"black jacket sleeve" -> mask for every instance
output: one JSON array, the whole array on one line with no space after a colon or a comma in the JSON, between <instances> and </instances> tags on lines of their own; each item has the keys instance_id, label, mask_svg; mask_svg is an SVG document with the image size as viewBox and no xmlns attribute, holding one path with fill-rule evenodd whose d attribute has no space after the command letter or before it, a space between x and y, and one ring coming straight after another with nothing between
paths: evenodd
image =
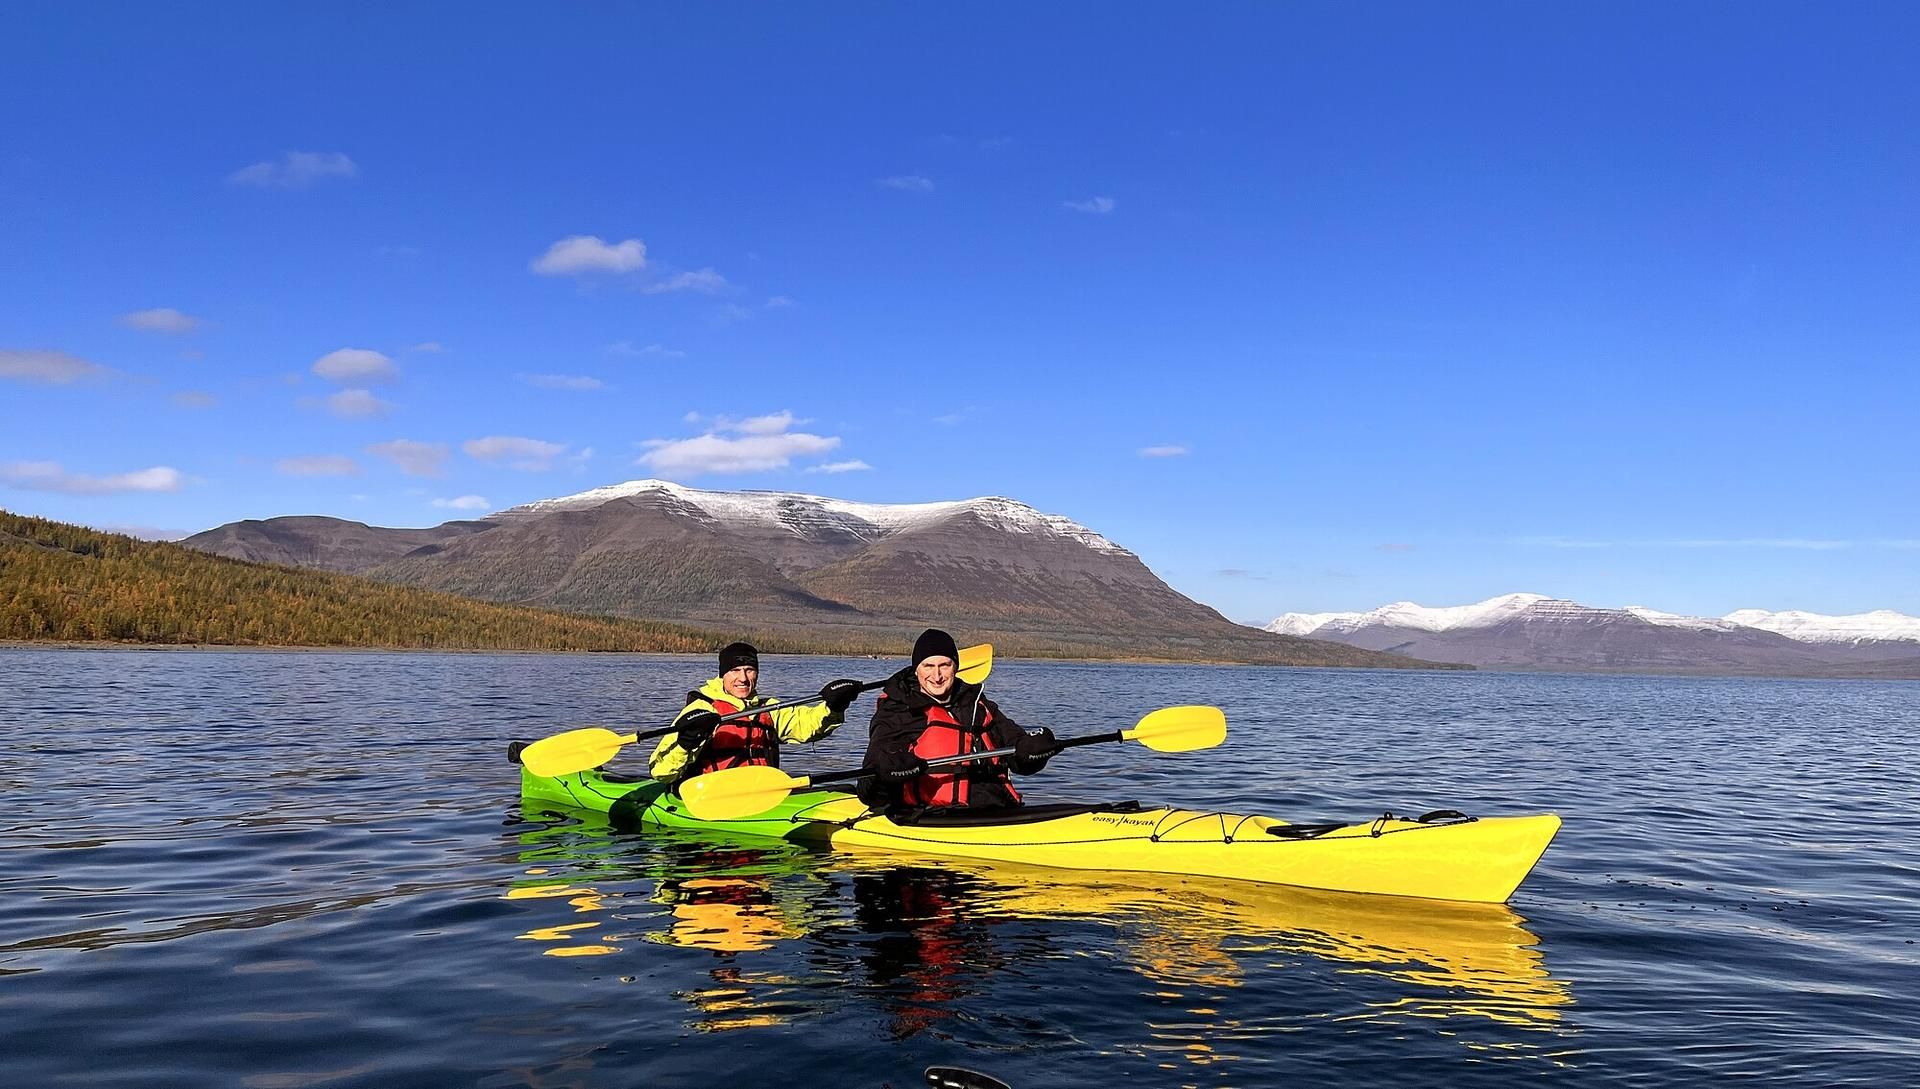
<instances>
[{"instance_id":1,"label":"black jacket sleeve","mask_svg":"<svg viewBox=\"0 0 1920 1089\"><path fill-rule=\"evenodd\" d=\"M863 767L886 769L901 767L906 763L926 726L925 718L905 706L901 701L884 698L878 701L870 727L869 743ZM882 780L871 778L861 781L858 787L859 796L871 806L894 804L898 792Z\"/></svg>"},{"instance_id":2,"label":"black jacket sleeve","mask_svg":"<svg viewBox=\"0 0 1920 1089\"><path fill-rule=\"evenodd\" d=\"M1005 714L997 704L982 695L981 702L991 714L993 720L989 729L994 748L1012 748L1025 732L1024 728ZM1008 758L1008 766L1016 773L1024 775L1033 774L1044 768L1049 757L1042 756L1027 760L1012 757Z\"/></svg>"}]
</instances>

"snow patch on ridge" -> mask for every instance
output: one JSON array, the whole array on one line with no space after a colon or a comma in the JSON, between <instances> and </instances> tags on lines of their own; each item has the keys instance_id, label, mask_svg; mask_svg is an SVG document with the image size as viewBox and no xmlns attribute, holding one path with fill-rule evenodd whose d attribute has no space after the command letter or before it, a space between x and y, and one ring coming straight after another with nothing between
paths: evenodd
<instances>
[{"instance_id":1,"label":"snow patch on ridge","mask_svg":"<svg viewBox=\"0 0 1920 1089\"><path fill-rule=\"evenodd\" d=\"M1762 610L1739 610L1719 619L1679 615L1632 604L1619 610L1590 607L1537 594L1515 593L1464 606L1431 608L1402 601L1366 612L1287 613L1264 626L1263 630L1294 636L1345 635L1373 625L1436 633L1494 626L1524 614L1531 621L1575 620L1606 615L1629 615L1651 624L1694 630L1732 632L1744 627L1761 629L1806 643L1920 642L1920 619L1886 609L1841 617L1801 612L1769 612Z\"/></svg>"},{"instance_id":2,"label":"snow patch on ridge","mask_svg":"<svg viewBox=\"0 0 1920 1089\"><path fill-rule=\"evenodd\" d=\"M1727 614L1724 618L1727 622L1774 632L1803 642L1856 644L1875 641L1920 641L1920 618L1889 610L1876 610L1865 613L1835 616L1796 611L1771 612L1757 609L1745 609Z\"/></svg>"},{"instance_id":3,"label":"snow patch on ridge","mask_svg":"<svg viewBox=\"0 0 1920 1089\"><path fill-rule=\"evenodd\" d=\"M1017 500L997 496L917 504L870 504L800 493L765 491L718 491L690 488L663 480L645 479L597 488L573 495L537 501L505 510L495 517L520 517L566 510L590 509L618 499L654 494L681 503L718 523L733 526L779 526L806 539L822 531L844 532L867 542L970 513L989 526L1006 533L1070 538L1098 552L1116 555L1132 554L1095 532L1063 516L1044 514Z\"/></svg>"}]
</instances>

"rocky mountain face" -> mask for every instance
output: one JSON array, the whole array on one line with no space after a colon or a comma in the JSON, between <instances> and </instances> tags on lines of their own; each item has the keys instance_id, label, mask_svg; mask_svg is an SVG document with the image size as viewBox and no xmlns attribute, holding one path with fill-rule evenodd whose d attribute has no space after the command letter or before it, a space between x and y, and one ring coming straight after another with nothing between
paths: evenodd
<instances>
[{"instance_id":1,"label":"rocky mountain face","mask_svg":"<svg viewBox=\"0 0 1920 1089\"><path fill-rule=\"evenodd\" d=\"M964 642L992 640L1010 653L1056 653L1311 665L1406 666L1406 660L1351 646L1259 631L1239 625L1168 587L1130 551L1065 518L1001 497L923 504L866 504L794 493L707 491L648 479L529 504L472 521L414 530L385 529L315 516L229 524L186 539L182 544L239 559L342 570L476 598L601 614L682 621L713 629L798 632L868 645L908 641L925 625L948 627Z\"/></svg>"},{"instance_id":2,"label":"rocky mountain face","mask_svg":"<svg viewBox=\"0 0 1920 1089\"><path fill-rule=\"evenodd\" d=\"M1885 611L1850 618L1744 610L1719 619L1682 616L1637 606L1606 610L1536 594L1510 594L1467 606L1431 609L1403 601L1364 613L1286 614L1264 629L1430 660L1493 668L1799 676L1863 676L1920 677L1920 620Z\"/></svg>"}]
</instances>

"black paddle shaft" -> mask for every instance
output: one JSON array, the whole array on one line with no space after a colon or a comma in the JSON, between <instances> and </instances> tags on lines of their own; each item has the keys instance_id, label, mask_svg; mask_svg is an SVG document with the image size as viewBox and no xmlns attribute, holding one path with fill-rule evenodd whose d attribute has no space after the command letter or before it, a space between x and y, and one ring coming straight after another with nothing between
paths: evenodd
<instances>
[{"instance_id":1,"label":"black paddle shaft","mask_svg":"<svg viewBox=\"0 0 1920 1089\"><path fill-rule=\"evenodd\" d=\"M718 722L725 723L749 718L783 708L802 706L823 701L823 697L816 695L803 699L783 701L728 713L720 716ZM662 737L679 729L678 723L636 734L635 741ZM887 680L861 683L855 694L868 692L883 687Z\"/></svg>"},{"instance_id":2,"label":"black paddle shaft","mask_svg":"<svg viewBox=\"0 0 1920 1089\"><path fill-rule=\"evenodd\" d=\"M1018 755L1018 749L1008 747L929 759L925 762L928 768ZM808 784L817 784L853 780L884 774L884 769L863 767L856 769L807 777ZM1124 740L1123 730L1103 734L1091 735L1057 741L1048 755L1064 749L1086 745Z\"/></svg>"}]
</instances>

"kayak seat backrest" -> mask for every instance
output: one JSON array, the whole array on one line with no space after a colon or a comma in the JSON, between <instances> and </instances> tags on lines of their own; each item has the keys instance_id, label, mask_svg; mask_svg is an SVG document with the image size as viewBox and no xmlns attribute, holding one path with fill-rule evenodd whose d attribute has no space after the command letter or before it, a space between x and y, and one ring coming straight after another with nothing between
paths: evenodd
<instances>
[{"instance_id":1,"label":"kayak seat backrest","mask_svg":"<svg viewBox=\"0 0 1920 1089\"><path fill-rule=\"evenodd\" d=\"M911 810L889 812L887 817L896 823L921 827L972 827L1028 824L1084 814L1115 812L1125 813L1138 812L1141 807L1135 800L1105 803L1058 803L1012 807L944 808L916 812Z\"/></svg>"}]
</instances>

